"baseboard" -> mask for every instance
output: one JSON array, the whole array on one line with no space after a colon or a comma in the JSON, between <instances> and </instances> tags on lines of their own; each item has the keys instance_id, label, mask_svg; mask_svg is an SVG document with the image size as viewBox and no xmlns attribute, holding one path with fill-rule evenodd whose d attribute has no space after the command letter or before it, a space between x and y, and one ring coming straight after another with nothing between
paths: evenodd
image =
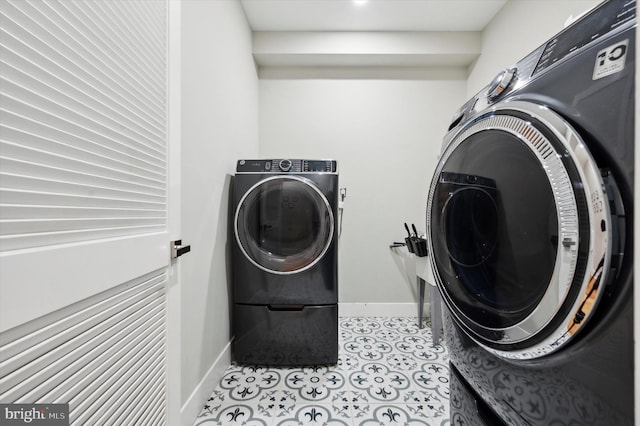
<instances>
[{"instance_id":1,"label":"baseboard","mask_svg":"<svg viewBox=\"0 0 640 426\"><path fill-rule=\"evenodd\" d=\"M226 369L231 363L231 342L229 342L209 369L203 378L196 387L182 407L180 417L182 426L192 426L203 407L205 402L209 397L222 378Z\"/></svg>"},{"instance_id":2,"label":"baseboard","mask_svg":"<svg viewBox=\"0 0 640 426\"><path fill-rule=\"evenodd\" d=\"M339 316L352 317L356 316L367 317L418 317L418 303L339 303L338 308L339 312ZM430 305L427 301L424 305L424 316L429 314Z\"/></svg>"}]
</instances>

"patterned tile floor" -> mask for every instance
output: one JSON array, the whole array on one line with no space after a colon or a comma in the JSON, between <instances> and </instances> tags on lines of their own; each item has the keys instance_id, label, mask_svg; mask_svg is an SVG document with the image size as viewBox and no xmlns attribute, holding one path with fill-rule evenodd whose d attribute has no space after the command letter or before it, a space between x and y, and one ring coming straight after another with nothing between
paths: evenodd
<instances>
[{"instance_id":1,"label":"patterned tile floor","mask_svg":"<svg viewBox=\"0 0 640 426\"><path fill-rule=\"evenodd\" d=\"M425 328L419 329L415 317L341 317L339 321L339 360L337 366L320 366L304 368L289 368L230 366L193 425L209 425L285 426L304 425L357 426L390 425L449 425L449 380L448 353L442 345L433 346L430 325L427 321Z\"/></svg>"}]
</instances>

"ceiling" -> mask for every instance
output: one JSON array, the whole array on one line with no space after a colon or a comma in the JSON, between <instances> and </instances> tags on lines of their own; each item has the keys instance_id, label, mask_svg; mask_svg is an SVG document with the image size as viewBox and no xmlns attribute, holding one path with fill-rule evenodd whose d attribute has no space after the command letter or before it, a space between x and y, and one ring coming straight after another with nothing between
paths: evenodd
<instances>
[{"instance_id":1,"label":"ceiling","mask_svg":"<svg viewBox=\"0 0 640 426\"><path fill-rule=\"evenodd\" d=\"M251 28L255 31L481 31L508 0L286 0L241 0Z\"/></svg>"},{"instance_id":2,"label":"ceiling","mask_svg":"<svg viewBox=\"0 0 640 426\"><path fill-rule=\"evenodd\" d=\"M466 67L480 55L480 33L509 0L240 0L250 26L253 31L253 57L260 68L349 68L359 67L374 68L387 67L401 68Z\"/></svg>"}]
</instances>

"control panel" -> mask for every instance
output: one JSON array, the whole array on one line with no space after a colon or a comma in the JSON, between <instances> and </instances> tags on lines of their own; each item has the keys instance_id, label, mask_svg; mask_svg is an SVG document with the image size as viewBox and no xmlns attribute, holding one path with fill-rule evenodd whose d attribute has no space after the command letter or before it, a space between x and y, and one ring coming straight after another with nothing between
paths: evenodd
<instances>
[{"instance_id":1,"label":"control panel","mask_svg":"<svg viewBox=\"0 0 640 426\"><path fill-rule=\"evenodd\" d=\"M504 70L497 74L493 81L460 108L455 114L449 129L453 129L463 120L488 107L503 98L512 91L521 87L541 73L566 59L576 52L607 35L633 24L636 13L636 0L610 0L603 3L586 15L565 29L552 39L532 52L509 69ZM623 55L627 46L617 46L615 51L610 55Z\"/></svg>"},{"instance_id":2,"label":"control panel","mask_svg":"<svg viewBox=\"0 0 640 426\"><path fill-rule=\"evenodd\" d=\"M636 0L611 0L603 4L576 23L566 29L548 42L544 47L537 65L532 74L535 75L576 51L633 20L636 15Z\"/></svg>"},{"instance_id":3,"label":"control panel","mask_svg":"<svg viewBox=\"0 0 640 426\"><path fill-rule=\"evenodd\" d=\"M320 160L298 159L265 159L261 160L239 160L235 172L242 173L333 173L337 173L337 161L333 160Z\"/></svg>"}]
</instances>

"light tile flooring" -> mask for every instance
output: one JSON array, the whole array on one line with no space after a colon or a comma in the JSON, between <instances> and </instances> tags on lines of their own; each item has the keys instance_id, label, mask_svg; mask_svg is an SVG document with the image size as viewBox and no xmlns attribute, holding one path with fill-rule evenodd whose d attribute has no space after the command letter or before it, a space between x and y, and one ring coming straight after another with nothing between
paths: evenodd
<instances>
[{"instance_id":1,"label":"light tile flooring","mask_svg":"<svg viewBox=\"0 0 640 426\"><path fill-rule=\"evenodd\" d=\"M193 425L293 426L298 425L362 426L385 425L449 425L449 380L448 353L442 345L433 346L430 325L427 321L425 328L419 330L416 317L342 317L339 321L339 360L337 365L302 368L287 368L230 366Z\"/></svg>"}]
</instances>

